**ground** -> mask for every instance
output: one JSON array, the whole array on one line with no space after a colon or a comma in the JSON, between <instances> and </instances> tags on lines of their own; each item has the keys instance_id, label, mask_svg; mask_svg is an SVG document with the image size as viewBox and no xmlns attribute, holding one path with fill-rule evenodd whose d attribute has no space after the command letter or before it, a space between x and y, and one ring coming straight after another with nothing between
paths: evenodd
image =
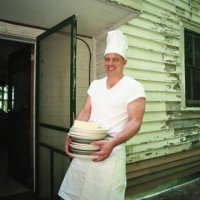
<instances>
[{"instance_id":1,"label":"ground","mask_svg":"<svg viewBox=\"0 0 200 200\"><path fill-rule=\"evenodd\" d=\"M200 178L197 179L192 181L184 184L180 186L178 186L174 188L150 197L144 198L141 200L200 200Z\"/></svg>"}]
</instances>

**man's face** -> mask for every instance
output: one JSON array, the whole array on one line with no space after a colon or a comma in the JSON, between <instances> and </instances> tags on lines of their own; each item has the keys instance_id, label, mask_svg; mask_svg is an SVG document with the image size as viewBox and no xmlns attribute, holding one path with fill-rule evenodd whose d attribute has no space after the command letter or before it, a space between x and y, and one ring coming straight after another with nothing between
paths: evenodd
<instances>
[{"instance_id":1,"label":"man's face","mask_svg":"<svg viewBox=\"0 0 200 200\"><path fill-rule=\"evenodd\" d=\"M119 75L123 73L123 68L127 61L121 56L119 54L113 53L109 53L104 56L104 64L105 70L108 75Z\"/></svg>"}]
</instances>

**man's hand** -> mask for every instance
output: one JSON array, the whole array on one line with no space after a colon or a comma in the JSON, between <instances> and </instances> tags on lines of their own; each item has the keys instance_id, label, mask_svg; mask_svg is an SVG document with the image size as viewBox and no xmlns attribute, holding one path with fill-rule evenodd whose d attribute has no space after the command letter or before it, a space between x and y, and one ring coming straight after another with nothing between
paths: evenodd
<instances>
[{"instance_id":1,"label":"man's hand","mask_svg":"<svg viewBox=\"0 0 200 200\"><path fill-rule=\"evenodd\" d=\"M65 151L67 156L71 158L74 158L70 155L69 151L71 140L69 135L67 135L65 145Z\"/></svg>"},{"instance_id":2,"label":"man's hand","mask_svg":"<svg viewBox=\"0 0 200 200\"><path fill-rule=\"evenodd\" d=\"M100 150L90 155L99 156L96 158L92 160L96 162L102 161L109 157L112 151L113 147L112 143L110 142L112 141L104 140L101 140L97 141L91 143L97 145L98 145L100 149Z\"/></svg>"}]
</instances>

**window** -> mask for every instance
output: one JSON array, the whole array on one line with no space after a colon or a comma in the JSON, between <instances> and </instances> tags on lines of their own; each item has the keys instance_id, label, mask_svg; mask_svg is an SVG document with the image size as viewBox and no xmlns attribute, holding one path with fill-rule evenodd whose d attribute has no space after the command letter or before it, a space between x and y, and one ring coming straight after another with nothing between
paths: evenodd
<instances>
[{"instance_id":1,"label":"window","mask_svg":"<svg viewBox=\"0 0 200 200\"><path fill-rule=\"evenodd\" d=\"M200 34L189 30L185 29L185 77L185 88L186 102L186 106L191 107L200 107Z\"/></svg>"},{"instance_id":2,"label":"window","mask_svg":"<svg viewBox=\"0 0 200 200\"><path fill-rule=\"evenodd\" d=\"M9 104L8 101L8 85L3 85L5 86L0 86L0 111L6 112L6 114L9 110L8 105ZM9 108L13 110L14 108L14 87L12 87L12 91L11 104L11 108Z\"/></svg>"},{"instance_id":3,"label":"window","mask_svg":"<svg viewBox=\"0 0 200 200\"><path fill-rule=\"evenodd\" d=\"M6 112L8 111L8 86L0 86L0 110L4 110L2 111Z\"/></svg>"}]
</instances>

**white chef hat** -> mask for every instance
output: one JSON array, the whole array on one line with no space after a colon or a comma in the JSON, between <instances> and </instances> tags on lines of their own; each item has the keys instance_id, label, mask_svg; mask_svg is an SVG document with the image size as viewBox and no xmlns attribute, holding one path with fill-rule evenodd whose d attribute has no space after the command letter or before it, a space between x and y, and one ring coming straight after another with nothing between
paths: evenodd
<instances>
[{"instance_id":1,"label":"white chef hat","mask_svg":"<svg viewBox=\"0 0 200 200\"><path fill-rule=\"evenodd\" d=\"M106 49L104 55L108 54L109 53L116 53L120 55L125 59L126 59L126 51L128 48L128 43L126 38L122 31L118 30L115 30L108 32L107 39L107 44Z\"/></svg>"}]
</instances>

